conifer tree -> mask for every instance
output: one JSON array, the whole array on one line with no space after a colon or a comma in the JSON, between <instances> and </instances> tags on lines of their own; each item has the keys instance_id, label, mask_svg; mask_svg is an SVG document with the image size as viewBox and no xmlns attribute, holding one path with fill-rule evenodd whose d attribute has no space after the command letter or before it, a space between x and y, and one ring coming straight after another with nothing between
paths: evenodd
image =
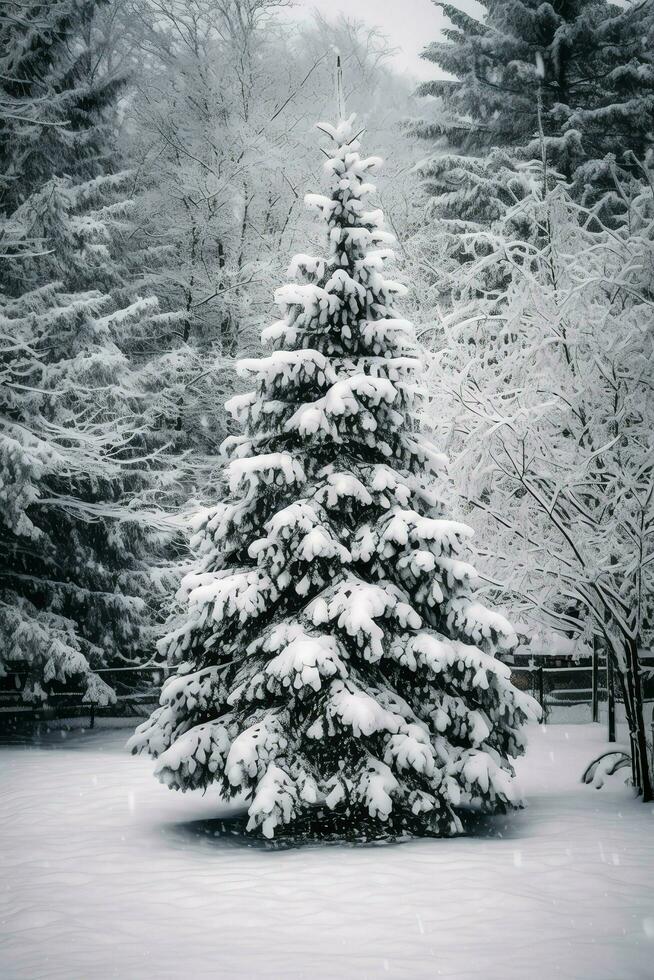
<instances>
[{"instance_id":1,"label":"conifer tree","mask_svg":"<svg viewBox=\"0 0 654 980\"><path fill-rule=\"evenodd\" d=\"M239 374L255 380L255 390L232 398L228 409L244 424L245 434L226 440L223 501L197 516L193 544L198 554L197 568L181 583L179 616L160 649L177 671L163 686L161 705L130 739L131 748L158 757L156 772L169 787L184 790L214 786L222 796L243 793L249 802L248 830L270 837L294 821L297 832L363 837L403 832L449 836L462 830L457 808L469 802L500 812L515 803L510 759L523 751L522 725L533 710L533 702L510 685L508 670L493 653L510 650L517 640L509 622L474 598L475 569L463 558L471 529L445 517L441 496L446 462L415 429L412 412L420 363L412 326L395 311L405 287L383 275L392 253L381 212L366 204L379 158L359 156L353 116L335 126L320 124L334 145L326 166L331 194L305 197L328 228L327 258L296 254L288 273L294 281L275 293L284 317L262 331L271 355L239 362Z\"/></svg>"},{"instance_id":2,"label":"conifer tree","mask_svg":"<svg viewBox=\"0 0 654 980\"><path fill-rule=\"evenodd\" d=\"M0 543L4 555L0 572L0 676L9 671L28 672L22 691L24 699L40 701L69 684L83 689L88 700L104 704L113 696L93 668L129 662L149 646L145 597L153 592L149 564L158 551L153 536L126 507L127 501L154 488L157 478L155 420L148 416L149 396L129 355L130 344L145 330L155 331L158 318L156 299L135 297L125 307L118 304L110 286L120 284L111 253L111 231L102 194L93 181L76 185L55 177L12 215L13 245L0 262L7 292L0 296ZM92 279L100 288L77 288Z\"/></svg>"},{"instance_id":3,"label":"conifer tree","mask_svg":"<svg viewBox=\"0 0 654 980\"><path fill-rule=\"evenodd\" d=\"M137 296L126 280L117 239L129 226L130 202L125 199L126 175L118 171L108 135L120 80L102 71L92 23L99 0L59 0L51 4L34 1L1 5L2 73L0 105L5 138L0 147L0 482L0 676L10 672L27 673L22 697L39 702L71 685L94 703L107 703L114 695L95 669L130 661L148 647L146 597L154 591L148 569L155 543L149 531L129 516L126 500L153 487L152 453L157 441L148 435L156 428L136 357L143 335L157 332L157 299Z\"/></svg>"},{"instance_id":4,"label":"conifer tree","mask_svg":"<svg viewBox=\"0 0 654 980\"><path fill-rule=\"evenodd\" d=\"M470 14L450 3L438 3L449 21L442 40L429 44L422 55L450 77L424 82L419 92L442 99L445 111L437 123L420 126L423 136L445 140L458 159L438 153L424 169L436 193L448 194L456 184L456 208L459 219L474 210L479 217L499 203L508 208L515 202L506 181L515 183L514 164L500 158L485 159L492 147L505 151L518 162L537 161L574 183L577 198L588 203L607 193L614 194L611 207L621 207L615 181L616 168L622 180L632 175L641 176L640 166L650 145L654 116L654 13L651 3L633 2L619 6L606 0L579 0L543 4L538 0L502 0L482 4L481 16ZM457 165L460 171L457 181L451 171Z\"/></svg>"},{"instance_id":5,"label":"conifer tree","mask_svg":"<svg viewBox=\"0 0 654 980\"><path fill-rule=\"evenodd\" d=\"M74 180L85 180L114 170L111 133L116 99L125 84L125 76L103 69L103 52L93 30L96 13L107 4L107 0L3 0L0 10L0 115L3 139L0 143L0 208L9 215L54 175L65 175Z\"/></svg>"}]
</instances>

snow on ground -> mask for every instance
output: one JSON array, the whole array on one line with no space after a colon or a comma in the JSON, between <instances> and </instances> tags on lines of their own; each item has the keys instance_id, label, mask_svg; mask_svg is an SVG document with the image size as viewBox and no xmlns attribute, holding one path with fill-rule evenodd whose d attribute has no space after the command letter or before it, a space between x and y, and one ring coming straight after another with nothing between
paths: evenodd
<instances>
[{"instance_id":1,"label":"snow on ground","mask_svg":"<svg viewBox=\"0 0 654 980\"><path fill-rule=\"evenodd\" d=\"M496 980L547 980L554 977L593 980L649 980L654 972L654 806L639 804L618 780L599 792L578 782L584 765L603 744L603 730L592 725L533 727L528 757L520 763L522 786L530 801L528 810L486 823L479 838L414 841L397 845L266 850L233 837L212 837L201 822L217 812L210 798L169 792L151 777L152 762L124 754L125 730L51 735L40 743L5 745L0 748L0 975L4 980L97 978L331 978L445 978Z\"/></svg>"}]
</instances>

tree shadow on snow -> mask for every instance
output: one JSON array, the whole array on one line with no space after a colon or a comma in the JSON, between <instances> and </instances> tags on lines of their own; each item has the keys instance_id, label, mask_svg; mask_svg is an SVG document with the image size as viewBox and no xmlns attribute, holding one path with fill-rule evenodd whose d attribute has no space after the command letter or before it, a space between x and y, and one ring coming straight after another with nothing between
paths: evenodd
<instances>
[{"instance_id":1,"label":"tree shadow on snow","mask_svg":"<svg viewBox=\"0 0 654 980\"><path fill-rule=\"evenodd\" d=\"M351 847L368 847L397 846L419 841L431 840L435 843L442 843L456 838L425 837L412 834L367 835L364 830L354 838L340 830L321 832L306 830L299 833L295 829L277 833L274 839L266 839L263 835L246 832L247 814L228 818L214 818L166 824L161 829L162 835L175 845L223 848L245 848L271 852L330 846ZM463 836L471 840L505 840L524 836L523 813L514 811L508 814L491 815L470 811L460 814L464 827Z\"/></svg>"},{"instance_id":2,"label":"tree shadow on snow","mask_svg":"<svg viewBox=\"0 0 654 980\"><path fill-rule=\"evenodd\" d=\"M288 832L277 833L274 839L267 839L261 835L246 832L247 817L223 819L218 818L166 824L161 829L162 835L177 844L202 846L214 846L218 849L228 848L248 848L257 850L274 852L311 847L338 846L355 847L365 847L396 845L417 839L411 836L394 836L370 838L362 835L352 839L345 838L343 834L335 832L322 835L308 833L300 834Z\"/></svg>"},{"instance_id":3,"label":"tree shadow on snow","mask_svg":"<svg viewBox=\"0 0 654 980\"><path fill-rule=\"evenodd\" d=\"M474 810L470 810L460 815L463 823L465 836L471 839L490 840L501 840L523 838L525 834L525 829L527 818L527 811L523 809L517 809L504 814L488 814Z\"/></svg>"}]
</instances>

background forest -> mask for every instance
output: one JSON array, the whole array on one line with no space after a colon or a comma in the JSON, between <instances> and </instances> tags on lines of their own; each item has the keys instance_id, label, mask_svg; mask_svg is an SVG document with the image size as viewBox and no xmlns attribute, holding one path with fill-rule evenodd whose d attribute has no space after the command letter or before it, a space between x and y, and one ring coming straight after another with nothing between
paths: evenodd
<instances>
[{"instance_id":1,"label":"background forest","mask_svg":"<svg viewBox=\"0 0 654 980\"><path fill-rule=\"evenodd\" d=\"M255 352L291 255L314 244L302 196L322 180L312 123L334 116L334 49L341 51L347 109L357 113L364 145L387 159L377 198L398 241L398 278L411 287L408 302L423 348L427 384L418 420L450 458L452 511L475 527L483 591L502 604L528 643L535 635L559 636L580 650L601 649L613 665L629 722L634 782L647 800L651 795L643 690L654 621L652 604L654 463L652 378L654 303L654 3L500 1L475 5L476 14L443 3L448 27L422 52L434 75L420 86L394 69L392 38L355 21L300 18L281 0L0 0L0 674L13 697L38 706L71 689L98 706L112 704L122 674L136 690L144 681L133 668L160 664L156 644L187 562L187 533L192 512L214 500L221 442L232 430L223 402L247 384L235 375L235 360Z\"/></svg>"}]
</instances>

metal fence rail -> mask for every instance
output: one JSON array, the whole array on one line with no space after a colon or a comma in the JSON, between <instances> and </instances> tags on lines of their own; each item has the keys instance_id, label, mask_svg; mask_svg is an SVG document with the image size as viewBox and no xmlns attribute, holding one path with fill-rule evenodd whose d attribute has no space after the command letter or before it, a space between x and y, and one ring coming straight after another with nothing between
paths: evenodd
<instances>
[{"instance_id":1,"label":"metal fence rail","mask_svg":"<svg viewBox=\"0 0 654 980\"><path fill-rule=\"evenodd\" d=\"M544 665L512 666L512 681L518 688L528 691L540 704L542 711L542 723L548 721L554 709L572 708L584 705L589 706L590 720L599 722L600 706L606 710L610 741L615 739L616 706L622 703L619 687L614 682L611 668L605 663L550 668Z\"/></svg>"},{"instance_id":2,"label":"metal fence rail","mask_svg":"<svg viewBox=\"0 0 654 980\"><path fill-rule=\"evenodd\" d=\"M511 668L513 684L520 689L528 690L539 702L544 710L551 704L560 701L571 704L590 703L593 695L593 683L592 668L588 666L562 667L547 667L541 665L520 667L516 666Z\"/></svg>"},{"instance_id":3,"label":"metal fence rail","mask_svg":"<svg viewBox=\"0 0 654 980\"><path fill-rule=\"evenodd\" d=\"M0 734L7 728L17 727L24 721L44 721L67 718L88 718L88 728L94 728L96 717L105 716L136 717L145 715L158 703L162 681L172 672L167 665L142 665L98 669L92 672L110 678L116 699L106 704L87 699L83 690L63 690L49 693L47 702L26 702L22 697L23 680L28 676L27 672L18 671L3 679L4 683L0 693Z\"/></svg>"},{"instance_id":4,"label":"metal fence rail","mask_svg":"<svg viewBox=\"0 0 654 980\"><path fill-rule=\"evenodd\" d=\"M115 701L108 704L102 704L85 699L85 692L65 690L49 694L47 703L28 703L21 698L22 680L28 676L26 672L17 672L3 679L3 686L0 690L0 734L11 719L51 720L57 718L88 717L89 728L94 728L96 717L105 716L137 717L146 715L158 703L162 683L171 674L171 668L166 665L145 665L98 669L95 673L109 677L115 690ZM542 710L542 721L547 723L554 709L567 709L588 704L590 711L590 720L598 721L600 705L607 712L610 734L615 734L615 707L621 704L620 692L603 663L599 668L588 665L549 667L543 665L511 666L512 680L516 687L529 693L539 702ZM654 699L654 683L645 693L645 701L651 703Z\"/></svg>"}]
</instances>

